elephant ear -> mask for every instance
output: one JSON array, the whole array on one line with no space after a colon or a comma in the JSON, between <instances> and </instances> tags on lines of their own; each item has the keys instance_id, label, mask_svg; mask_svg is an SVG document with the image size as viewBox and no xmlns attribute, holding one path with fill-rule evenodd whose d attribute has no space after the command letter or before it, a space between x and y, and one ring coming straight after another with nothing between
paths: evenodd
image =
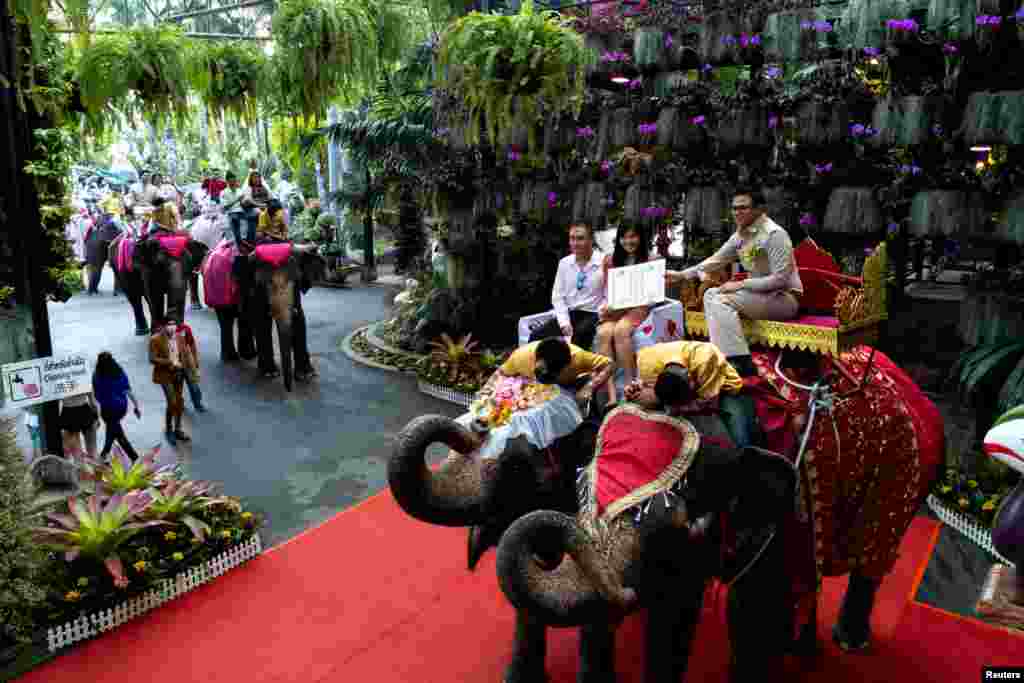
<instances>
[{"instance_id":1,"label":"elephant ear","mask_svg":"<svg viewBox=\"0 0 1024 683\"><path fill-rule=\"evenodd\" d=\"M784 457L774 452L755 447L747 447L740 454L737 464L737 495L734 515L737 525L743 527L778 523L794 511L797 480L797 473L792 464Z\"/></svg>"}]
</instances>

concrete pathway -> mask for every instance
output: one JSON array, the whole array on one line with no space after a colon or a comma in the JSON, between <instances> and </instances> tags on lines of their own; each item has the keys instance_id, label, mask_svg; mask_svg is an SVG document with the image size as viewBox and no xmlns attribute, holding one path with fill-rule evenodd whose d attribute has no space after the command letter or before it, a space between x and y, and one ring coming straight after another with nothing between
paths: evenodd
<instances>
[{"instance_id":1,"label":"concrete pathway","mask_svg":"<svg viewBox=\"0 0 1024 683\"><path fill-rule=\"evenodd\" d=\"M110 351L126 370L142 406L142 421L129 414L124 423L130 440L138 451L162 443L162 459L180 463L191 478L222 482L227 494L241 497L246 505L269 515L266 543L275 545L386 487L386 466L396 433L411 419L426 412L456 416L463 412L459 407L419 394L412 377L356 365L340 351L340 341L355 329L386 317L400 278L383 275L379 284L366 285L351 277L351 289L313 288L304 299L311 352L319 377L287 394L281 380L264 380L257 371L255 361L227 365L220 363L218 326L213 310L185 311L200 348L204 400L210 412L195 415L187 395L184 429L193 437L192 443L172 448L162 439L164 402L161 389L152 383L146 337L135 337L131 310L125 298L112 296L112 273L105 271L98 296L77 295L65 304L49 305L55 353ZM30 447L27 431L19 422L18 438L26 449ZM443 448L434 446L431 456L441 456Z\"/></svg>"}]
</instances>

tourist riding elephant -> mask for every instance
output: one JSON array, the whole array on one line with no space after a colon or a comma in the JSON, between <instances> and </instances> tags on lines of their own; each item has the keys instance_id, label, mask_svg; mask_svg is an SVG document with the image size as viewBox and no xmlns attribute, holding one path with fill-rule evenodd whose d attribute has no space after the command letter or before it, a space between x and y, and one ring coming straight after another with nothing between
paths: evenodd
<instances>
[{"instance_id":1,"label":"tourist riding elephant","mask_svg":"<svg viewBox=\"0 0 1024 683\"><path fill-rule=\"evenodd\" d=\"M89 267L89 277L88 294L93 295L98 293L98 286L102 275L102 271L110 253L110 245L117 236L122 233L122 229L115 218L108 213L97 219L97 224L90 232L85 242L85 251L86 261ZM115 284L115 293L117 290L117 284Z\"/></svg>"},{"instance_id":2,"label":"tourist riding elephant","mask_svg":"<svg viewBox=\"0 0 1024 683\"><path fill-rule=\"evenodd\" d=\"M730 585L728 608L733 680L761 680L793 645L813 646L816 629L815 597L819 577L852 573L834 636L843 649L859 649L869 642L868 623L879 581L892 569L899 543L933 480L944 449L942 417L914 383L883 354L859 347L834 362L840 371L812 395L775 372L776 353L754 353L758 376L749 387L772 450L736 450L728 440L707 436L714 416L679 420L629 404L612 409L600 427L595 457L581 473L574 509L529 509L538 491L559 478L543 456L528 452L503 454L498 462L483 462L468 456L475 435L440 417L414 419L401 434L389 471L392 490L401 507L417 519L450 526L481 524L488 510L510 509L516 517L501 537L496 561L500 585L518 613L512 658L505 683L544 682L545 632L548 626L581 626L579 683L614 682L614 629L626 611L648 607L646 681L678 683L685 670L706 584L714 577ZM456 451L436 474L423 464L423 450L433 442L444 442ZM674 430L682 435L678 458L665 460L662 447ZM826 368L810 368L802 386L813 384ZM798 484L793 462L805 436ZM858 381L870 362L872 378L861 387Z\"/></svg>"},{"instance_id":3,"label":"tourist riding elephant","mask_svg":"<svg viewBox=\"0 0 1024 683\"><path fill-rule=\"evenodd\" d=\"M316 373L310 360L306 334L306 323L301 301L301 294L307 292L317 281L322 279L326 265L323 257L316 253L316 245L296 246L286 242L257 245L254 252L236 260L235 274L239 279L243 313L247 319L255 336L260 369L266 377L276 376L277 370L273 356L272 326L276 325L282 372L286 390L291 391L294 377L304 379Z\"/></svg>"},{"instance_id":4,"label":"tourist riding elephant","mask_svg":"<svg viewBox=\"0 0 1024 683\"><path fill-rule=\"evenodd\" d=\"M151 234L146 238L135 243L133 258L133 268L138 269L145 297L149 303L152 317L157 321L169 317L180 323L184 321L185 302L189 279L194 267L201 262L207 251L205 245L190 238L186 235L161 231Z\"/></svg>"}]
</instances>

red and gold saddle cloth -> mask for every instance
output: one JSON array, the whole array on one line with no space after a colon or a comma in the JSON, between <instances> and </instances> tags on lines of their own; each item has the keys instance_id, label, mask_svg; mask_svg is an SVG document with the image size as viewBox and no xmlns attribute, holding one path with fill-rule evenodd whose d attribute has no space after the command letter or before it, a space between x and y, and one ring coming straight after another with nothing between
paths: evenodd
<instances>
[{"instance_id":1,"label":"red and gold saddle cloth","mask_svg":"<svg viewBox=\"0 0 1024 683\"><path fill-rule=\"evenodd\" d=\"M189 241L189 237L178 235L157 235L156 238L162 249L170 256L176 259L181 257L185 250Z\"/></svg>"},{"instance_id":2,"label":"red and gold saddle cloth","mask_svg":"<svg viewBox=\"0 0 1024 683\"><path fill-rule=\"evenodd\" d=\"M685 420L647 411L633 404L624 404L611 411L606 417L599 431L595 455L585 470L586 489L581 492L583 515L593 521L611 521L622 513L675 486L682 478L692 463L700 444L700 436L692 424Z\"/></svg>"},{"instance_id":3,"label":"red and gold saddle cloth","mask_svg":"<svg viewBox=\"0 0 1024 683\"><path fill-rule=\"evenodd\" d=\"M255 247L255 254L258 259L274 268L279 268L288 262L291 255L292 247L292 242L286 242L284 243L262 244Z\"/></svg>"}]
</instances>

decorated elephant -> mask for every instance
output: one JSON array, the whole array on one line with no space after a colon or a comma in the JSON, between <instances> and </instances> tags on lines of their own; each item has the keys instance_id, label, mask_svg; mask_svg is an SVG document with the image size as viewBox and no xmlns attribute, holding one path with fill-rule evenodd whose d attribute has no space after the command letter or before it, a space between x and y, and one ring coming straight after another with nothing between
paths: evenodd
<instances>
[{"instance_id":1,"label":"decorated elephant","mask_svg":"<svg viewBox=\"0 0 1024 683\"><path fill-rule=\"evenodd\" d=\"M323 258L315 253L315 247L294 246L288 243L258 245L251 254L240 257L236 246L224 240L213 252L202 268L207 304L216 310L221 330L221 355L226 362L253 356L252 340L255 336L255 351L259 359L259 368L267 378L279 374L273 356L272 326L276 325L284 385L289 392L293 386L293 378L305 379L315 372L311 364L306 338L306 326L300 293L306 292L322 276L325 265ZM237 320L239 336L237 352L234 341L234 325Z\"/></svg>"},{"instance_id":2,"label":"decorated elephant","mask_svg":"<svg viewBox=\"0 0 1024 683\"><path fill-rule=\"evenodd\" d=\"M708 437L717 416L676 419L629 404L612 409L601 425L593 460L582 470L574 509L525 510L536 497L525 492L550 486L555 473L542 456L509 452L493 463L454 453L433 477L418 457L430 442L439 441L467 452L472 442L441 418L414 421L402 433L391 468L407 476L391 478L396 499L409 514L427 522L450 525L479 525L486 511L510 506L519 517L502 533L496 562L501 587L518 612L508 683L544 680L545 632L548 626L581 626L580 682L614 681L614 626L625 612L647 606L647 681L679 681L685 670L706 584L714 577L730 586L728 610L733 680L762 678L793 646L813 647L816 631L816 590L820 577L851 573L851 580L833 636L843 649L859 649L869 642L868 624L878 585L894 564L898 546L936 474L944 446L941 415L914 383L882 354L860 346L827 366L803 368L805 388L827 373L830 382L807 392L776 371L777 353L754 353L758 375L749 385L770 448L737 451L727 439ZM515 473L515 488L502 481ZM870 363L870 382L860 381Z\"/></svg>"},{"instance_id":3,"label":"decorated elephant","mask_svg":"<svg viewBox=\"0 0 1024 683\"><path fill-rule=\"evenodd\" d=\"M136 334L145 334L148 329L142 305L143 298L148 302L152 319L160 320L170 317L183 323L189 276L196 264L201 263L207 251L206 246L183 234L164 231L158 231L141 240L126 235L110 246L110 254L114 264L115 274L133 309L136 325Z\"/></svg>"}]
</instances>

